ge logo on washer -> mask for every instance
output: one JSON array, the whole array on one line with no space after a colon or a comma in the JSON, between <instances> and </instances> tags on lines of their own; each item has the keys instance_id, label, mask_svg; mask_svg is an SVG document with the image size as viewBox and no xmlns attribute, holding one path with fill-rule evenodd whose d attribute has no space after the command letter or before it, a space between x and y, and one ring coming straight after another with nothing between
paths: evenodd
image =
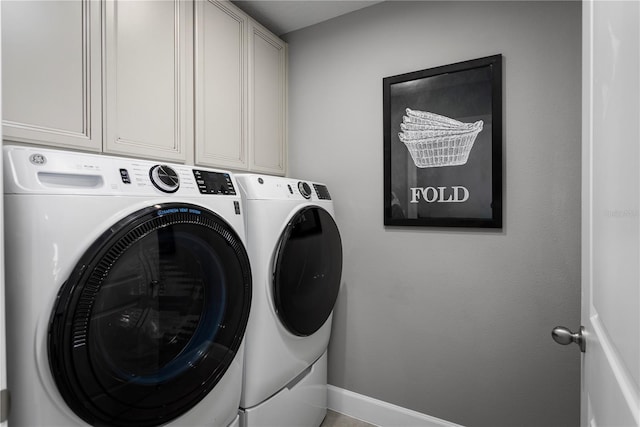
<instances>
[{"instance_id":1,"label":"ge logo on washer","mask_svg":"<svg viewBox=\"0 0 640 427\"><path fill-rule=\"evenodd\" d=\"M30 157L30 162L35 165L44 165L46 162L46 158L44 155L36 153L37 154L32 154Z\"/></svg>"}]
</instances>

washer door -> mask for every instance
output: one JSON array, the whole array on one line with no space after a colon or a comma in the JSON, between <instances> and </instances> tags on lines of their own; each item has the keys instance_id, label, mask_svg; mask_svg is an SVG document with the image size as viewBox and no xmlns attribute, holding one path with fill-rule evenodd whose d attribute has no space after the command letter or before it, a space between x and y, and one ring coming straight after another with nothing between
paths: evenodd
<instances>
[{"instance_id":1,"label":"washer door","mask_svg":"<svg viewBox=\"0 0 640 427\"><path fill-rule=\"evenodd\" d=\"M230 226L214 213L195 205L170 203L145 208L118 222L100 237L82 257L60 291L51 317L48 342L49 358L53 376L63 398L77 415L92 425L135 426L157 426L168 422L189 410L214 388L234 359L242 341L249 314L251 294L251 275L248 257L242 242Z\"/></svg>"},{"instance_id":2,"label":"washer door","mask_svg":"<svg viewBox=\"0 0 640 427\"><path fill-rule=\"evenodd\" d=\"M295 214L281 235L274 260L274 299L276 310L281 321L290 332L299 336L308 336L320 329L332 312L339 291L342 269L342 248L340 235L336 223L327 211L319 207L312 206L303 208Z\"/></svg>"}]
</instances>

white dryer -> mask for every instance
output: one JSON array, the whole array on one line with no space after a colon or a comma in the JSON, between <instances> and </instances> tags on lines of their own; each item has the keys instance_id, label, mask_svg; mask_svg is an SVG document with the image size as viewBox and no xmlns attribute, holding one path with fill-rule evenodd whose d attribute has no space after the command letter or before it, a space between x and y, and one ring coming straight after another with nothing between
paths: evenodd
<instances>
[{"instance_id":1,"label":"white dryer","mask_svg":"<svg viewBox=\"0 0 640 427\"><path fill-rule=\"evenodd\" d=\"M245 367L240 416L242 427L256 427L269 426L314 427L320 425L326 413L327 399L327 348L331 330L332 312L340 288L342 268L342 246L340 234L334 218L333 202L325 185L287 178L250 174L238 174L237 178L246 211L247 243L253 274L253 302L246 338Z\"/></svg>"},{"instance_id":2,"label":"white dryer","mask_svg":"<svg viewBox=\"0 0 640 427\"><path fill-rule=\"evenodd\" d=\"M13 398L9 421L11 427L28 426L238 426L238 410L242 383L243 339L249 315L252 291L250 265L245 246L244 218L235 178L225 171L31 147L5 146L4 157L8 385Z\"/></svg>"}]
</instances>

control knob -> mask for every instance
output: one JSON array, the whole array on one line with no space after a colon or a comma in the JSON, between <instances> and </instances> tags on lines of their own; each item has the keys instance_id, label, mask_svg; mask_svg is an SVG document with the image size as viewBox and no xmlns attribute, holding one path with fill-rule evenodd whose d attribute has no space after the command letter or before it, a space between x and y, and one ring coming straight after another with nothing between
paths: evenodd
<instances>
[{"instance_id":1,"label":"control knob","mask_svg":"<svg viewBox=\"0 0 640 427\"><path fill-rule=\"evenodd\" d=\"M298 181L298 188L302 196L306 199L310 199L311 197L311 189L309 185L305 182L300 181L299 183Z\"/></svg>"},{"instance_id":2,"label":"control knob","mask_svg":"<svg viewBox=\"0 0 640 427\"><path fill-rule=\"evenodd\" d=\"M172 193L178 190L180 183L179 177L175 170L166 165L154 165L149 172L150 180L155 187L161 191L168 193Z\"/></svg>"}]
</instances>

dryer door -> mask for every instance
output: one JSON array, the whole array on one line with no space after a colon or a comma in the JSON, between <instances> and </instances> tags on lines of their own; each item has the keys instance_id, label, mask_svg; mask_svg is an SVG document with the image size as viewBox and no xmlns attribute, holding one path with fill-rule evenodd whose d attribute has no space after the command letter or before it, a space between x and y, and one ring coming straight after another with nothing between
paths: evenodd
<instances>
[{"instance_id":1,"label":"dryer door","mask_svg":"<svg viewBox=\"0 0 640 427\"><path fill-rule=\"evenodd\" d=\"M133 426L154 426L164 424L192 408L216 385L232 362L241 344L249 315L251 292L251 272L245 248L234 230L216 214L196 205L171 203L149 207L134 213L111 227L85 253L61 289L51 318L48 345L50 364L55 381L65 401L77 415L92 425Z\"/></svg>"},{"instance_id":2,"label":"dryer door","mask_svg":"<svg viewBox=\"0 0 640 427\"><path fill-rule=\"evenodd\" d=\"M331 314L339 291L342 269L342 248L340 235L336 223L327 211L319 207L313 206L303 208L295 214L281 235L274 261L274 284L273 288L275 307L281 321L290 332L299 336L309 336L321 328Z\"/></svg>"}]
</instances>

